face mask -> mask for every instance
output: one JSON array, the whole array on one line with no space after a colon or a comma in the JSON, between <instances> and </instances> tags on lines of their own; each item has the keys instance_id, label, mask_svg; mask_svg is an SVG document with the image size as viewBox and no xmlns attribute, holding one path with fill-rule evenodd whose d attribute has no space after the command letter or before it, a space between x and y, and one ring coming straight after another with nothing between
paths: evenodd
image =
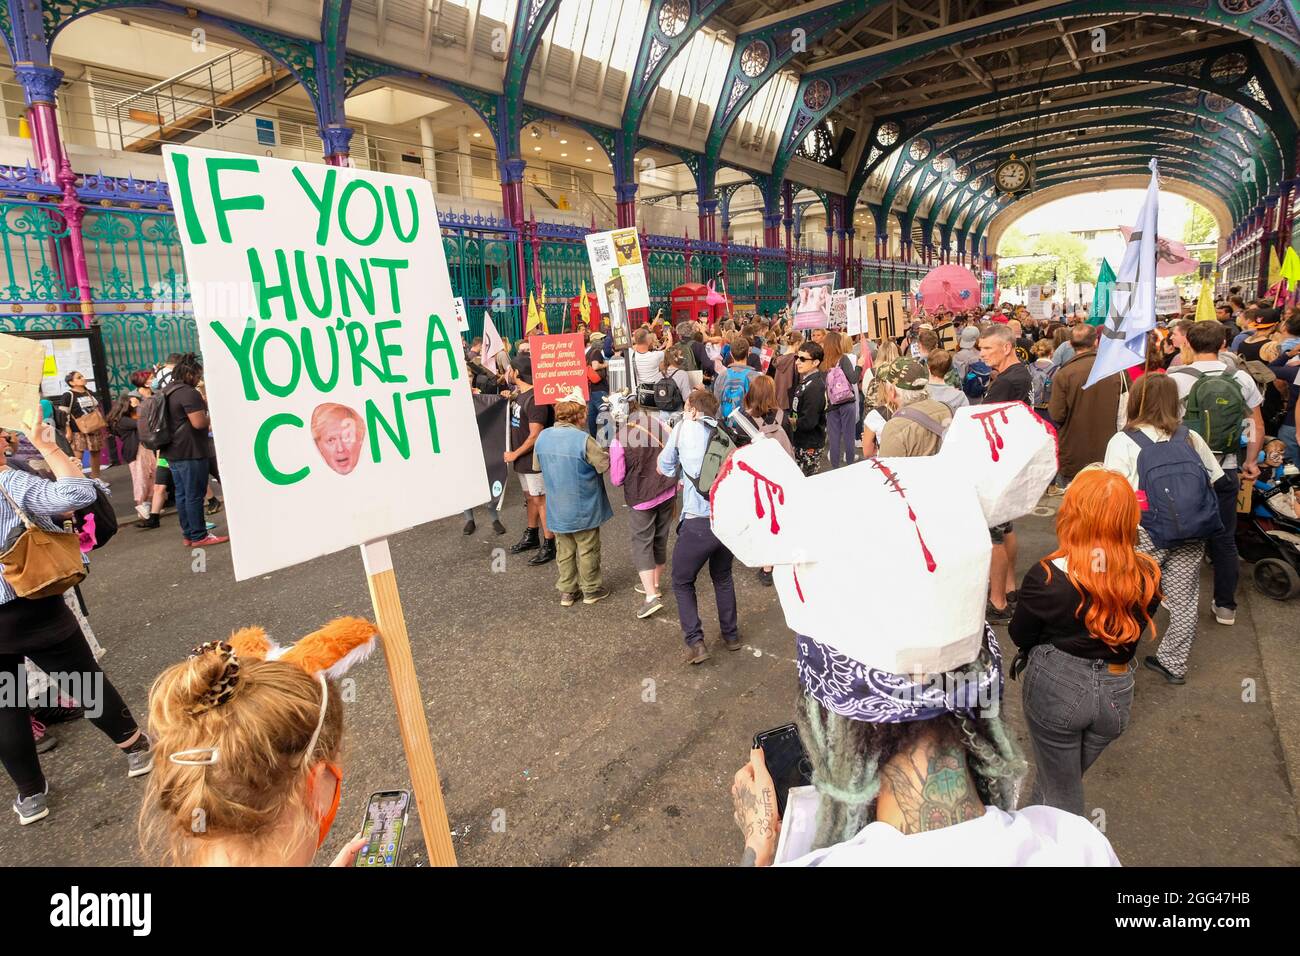
<instances>
[{"instance_id":1,"label":"face mask","mask_svg":"<svg viewBox=\"0 0 1300 956\"><path fill-rule=\"evenodd\" d=\"M323 846L327 839L338 811L341 795L342 770L335 762L325 761L321 767L325 768L316 772L320 774L327 770L333 775L335 783L334 795L329 808L321 817L317 851Z\"/></svg>"}]
</instances>

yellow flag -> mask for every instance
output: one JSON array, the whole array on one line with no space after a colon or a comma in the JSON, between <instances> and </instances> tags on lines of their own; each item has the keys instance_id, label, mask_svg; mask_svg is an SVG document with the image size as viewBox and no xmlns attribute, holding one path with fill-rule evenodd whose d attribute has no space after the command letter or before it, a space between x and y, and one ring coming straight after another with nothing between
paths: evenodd
<instances>
[{"instance_id":1,"label":"yellow flag","mask_svg":"<svg viewBox=\"0 0 1300 956\"><path fill-rule=\"evenodd\" d=\"M527 311L527 320L525 330L525 336L529 336L537 332L545 332L543 322L532 293L530 291L529 295Z\"/></svg>"},{"instance_id":2,"label":"yellow flag","mask_svg":"<svg viewBox=\"0 0 1300 956\"><path fill-rule=\"evenodd\" d=\"M582 323L585 329L590 327L590 304L588 300L588 294L585 283L585 278L581 281L579 301L579 311Z\"/></svg>"},{"instance_id":3,"label":"yellow flag","mask_svg":"<svg viewBox=\"0 0 1300 956\"><path fill-rule=\"evenodd\" d=\"M1282 272L1282 267L1275 247L1270 246L1269 268L1267 282L1267 288L1271 289L1278 285L1283 279Z\"/></svg>"},{"instance_id":4,"label":"yellow flag","mask_svg":"<svg viewBox=\"0 0 1300 956\"><path fill-rule=\"evenodd\" d=\"M1216 316L1213 299L1213 288L1209 279L1204 279L1201 285L1196 314L1195 321L1215 320Z\"/></svg>"}]
</instances>

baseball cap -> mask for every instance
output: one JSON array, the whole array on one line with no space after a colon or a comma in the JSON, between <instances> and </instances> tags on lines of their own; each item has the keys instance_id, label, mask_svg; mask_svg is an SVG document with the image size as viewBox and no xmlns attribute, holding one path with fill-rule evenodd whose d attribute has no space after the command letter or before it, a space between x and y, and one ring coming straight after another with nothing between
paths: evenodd
<instances>
[{"instance_id":1,"label":"baseball cap","mask_svg":"<svg viewBox=\"0 0 1300 956\"><path fill-rule=\"evenodd\" d=\"M605 333L598 331L590 334L590 341L593 342L603 341L605 337Z\"/></svg>"},{"instance_id":2,"label":"baseball cap","mask_svg":"<svg viewBox=\"0 0 1300 956\"><path fill-rule=\"evenodd\" d=\"M883 381L903 390L918 391L926 388L929 376L926 368L913 359L906 357L901 357L884 366L877 371L877 376Z\"/></svg>"},{"instance_id":3,"label":"baseball cap","mask_svg":"<svg viewBox=\"0 0 1300 956\"><path fill-rule=\"evenodd\" d=\"M971 324L962 329L959 339L959 344L961 348L972 348L977 345L979 338L979 329Z\"/></svg>"}]
</instances>

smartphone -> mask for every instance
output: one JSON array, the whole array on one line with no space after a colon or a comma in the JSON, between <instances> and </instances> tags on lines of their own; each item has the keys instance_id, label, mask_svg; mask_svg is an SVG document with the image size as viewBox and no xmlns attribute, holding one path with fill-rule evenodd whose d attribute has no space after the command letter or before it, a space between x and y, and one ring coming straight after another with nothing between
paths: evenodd
<instances>
[{"instance_id":1,"label":"smartphone","mask_svg":"<svg viewBox=\"0 0 1300 956\"><path fill-rule=\"evenodd\" d=\"M411 794L405 790L388 790L372 793L367 802L362 830L365 842L358 853L354 865L358 867L393 867L397 864L407 823Z\"/></svg>"},{"instance_id":2,"label":"smartphone","mask_svg":"<svg viewBox=\"0 0 1300 956\"><path fill-rule=\"evenodd\" d=\"M754 734L753 747L763 750L766 767L775 785L779 813L783 818L788 794L790 788L808 785L811 781L812 768L799 736L796 726L792 722L782 726Z\"/></svg>"}]
</instances>

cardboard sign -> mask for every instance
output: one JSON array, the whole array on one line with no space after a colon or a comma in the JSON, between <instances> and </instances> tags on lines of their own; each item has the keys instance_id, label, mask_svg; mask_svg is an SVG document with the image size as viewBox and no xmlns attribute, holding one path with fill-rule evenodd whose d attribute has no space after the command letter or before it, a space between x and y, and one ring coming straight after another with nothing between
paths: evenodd
<instances>
[{"instance_id":1,"label":"cardboard sign","mask_svg":"<svg viewBox=\"0 0 1300 956\"><path fill-rule=\"evenodd\" d=\"M906 330L906 316L904 312L901 292L876 293L868 297L868 320L870 337L878 341L901 336Z\"/></svg>"},{"instance_id":2,"label":"cardboard sign","mask_svg":"<svg viewBox=\"0 0 1300 956\"><path fill-rule=\"evenodd\" d=\"M490 497L431 184L424 179L169 145L166 162L194 305L225 498L235 575L241 580L376 539L481 504ZM252 291L251 314L232 296L205 295L217 284L243 283Z\"/></svg>"},{"instance_id":3,"label":"cardboard sign","mask_svg":"<svg viewBox=\"0 0 1300 956\"><path fill-rule=\"evenodd\" d=\"M610 312L607 284L615 271L622 278L625 309L650 308L650 302L647 279L636 228L625 228L586 235L587 250L602 313Z\"/></svg>"},{"instance_id":4,"label":"cardboard sign","mask_svg":"<svg viewBox=\"0 0 1300 956\"><path fill-rule=\"evenodd\" d=\"M832 293L835 280L835 272L807 276L801 280L792 307L795 316L793 328L797 329L828 328L831 317Z\"/></svg>"},{"instance_id":5,"label":"cardboard sign","mask_svg":"<svg viewBox=\"0 0 1300 956\"><path fill-rule=\"evenodd\" d=\"M531 359L535 400L537 405L552 405L574 388L578 388L582 393L584 401L590 396L586 369L584 336L580 333L533 335L528 338Z\"/></svg>"},{"instance_id":6,"label":"cardboard sign","mask_svg":"<svg viewBox=\"0 0 1300 956\"><path fill-rule=\"evenodd\" d=\"M457 324L458 332L467 334L470 330L469 322L464 299L460 296L453 299Z\"/></svg>"},{"instance_id":7,"label":"cardboard sign","mask_svg":"<svg viewBox=\"0 0 1300 956\"><path fill-rule=\"evenodd\" d=\"M846 331L851 337L855 337L863 333L868 296L860 296L852 299L846 304Z\"/></svg>"},{"instance_id":8,"label":"cardboard sign","mask_svg":"<svg viewBox=\"0 0 1300 956\"><path fill-rule=\"evenodd\" d=\"M41 342L12 335L0 334L0 428L19 431L30 436L41 421L40 406L40 388L47 364L46 350Z\"/></svg>"},{"instance_id":9,"label":"cardboard sign","mask_svg":"<svg viewBox=\"0 0 1300 956\"><path fill-rule=\"evenodd\" d=\"M610 332L613 350L625 350L631 346L631 333L624 285L621 275L616 272L601 287L602 297L602 311L609 316Z\"/></svg>"},{"instance_id":10,"label":"cardboard sign","mask_svg":"<svg viewBox=\"0 0 1300 956\"><path fill-rule=\"evenodd\" d=\"M1157 315L1178 315L1182 309L1178 287L1170 287L1157 287L1155 295L1155 311Z\"/></svg>"},{"instance_id":11,"label":"cardboard sign","mask_svg":"<svg viewBox=\"0 0 1300 956\"><path fill-rule=\"evenodd\" d=\"M1020 402L958 408L938 454L929 457L875 458L806 478L776 440L761 439L739 449L724 464L712 488L712 531L741 561L752 567L773 566L774 581L788 627L871 667L891 673L935 674L974 660L983 639L991 549L988 528L1030 512L1058 468L1054 436L1042 421ZM827 501L855 501L836 534L827 534L822 516ZM870 622L864 622L856 597L865 584L890 600L874 603ZM925 626L916 626L917 608L925 608ZM865 536L873 545L865 550L858 545Z\"/></svg>"}]
</instances>

